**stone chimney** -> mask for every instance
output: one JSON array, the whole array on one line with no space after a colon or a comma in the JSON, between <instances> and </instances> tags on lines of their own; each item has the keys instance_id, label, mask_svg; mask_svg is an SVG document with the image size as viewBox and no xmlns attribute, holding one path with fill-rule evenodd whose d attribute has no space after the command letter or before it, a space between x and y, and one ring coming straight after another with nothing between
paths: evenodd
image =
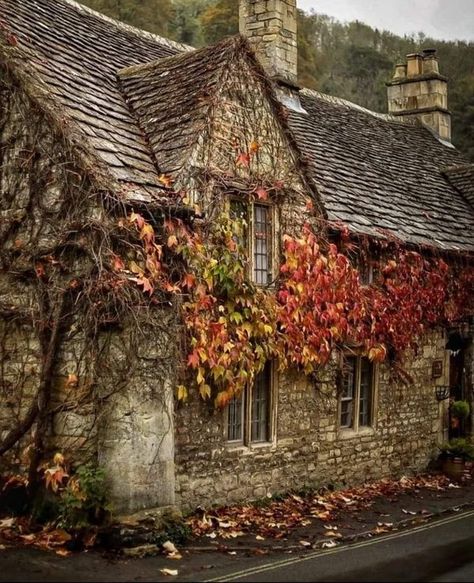
<instances>
[{"instance_id":1,"label":"stone chimney","mask_svg":"<svg viewBox=\"0 0 474 583\"><path fill-rule=\"evenodd\" d=\"M297 84L297 11L296 0L240 0L239 20L240 28L240 33L249 39L259 59L267 72L273 79L281 84L296 88Z\"/></svg>"},{"instance_id":2,"label":"stone chimney","mask_svg":"<svg viewBox=\"0 0 474 583\"><path fill-rule=\"evenodd\" d=\"M447 97L448 86L446 77L440 75L437 56L435 49L426 49L419 53L409 54L406 58L406 63L401 63L396 65L394 77L387 85L388 89L388 109L390 114L406 119L416 118L431 129L442 139L451 143L451 116L448 110Z\"/></svg>"}]
</instances>

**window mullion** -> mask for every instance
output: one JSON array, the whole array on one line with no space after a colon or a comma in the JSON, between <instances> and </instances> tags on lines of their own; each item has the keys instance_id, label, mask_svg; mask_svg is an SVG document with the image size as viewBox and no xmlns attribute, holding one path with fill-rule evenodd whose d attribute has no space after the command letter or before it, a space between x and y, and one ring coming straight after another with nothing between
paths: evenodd
<instances>
[{"instance_id":1,"label":"window mullion","mask_svg":"<svg viewBox=\"0 0 474 583\"><path fill-rule=\"evenodd\" d=\"M247 446L251 443L251 431L252 409L252 386L248 386L245 390L246 402L245 401L244 428L244 444Z\"/></svg>"},{"instance_id":2,"label":"window mullion","mask_svg":"<svg viewBox=\"0 0 474 583\"><path fill-rule=\"evenodd\" d=\"M252 201L249 205L249 215L250 219L249 232L249 279L254 282L255 258L255 206Z\"/></svg>"},{"instance_id":3,"label":"window mullion","mask_svg":"<svg viewBox=\"0 0 474 583\"><path fill-rule=\"evenodd\" d=\"M354 417L353 426L355 431L359 431L359 423L360 401L360 394L361 372L361 357L359 356L356 360L356 373L355 377L354 398Z\"/></svg>"}]
</instances>

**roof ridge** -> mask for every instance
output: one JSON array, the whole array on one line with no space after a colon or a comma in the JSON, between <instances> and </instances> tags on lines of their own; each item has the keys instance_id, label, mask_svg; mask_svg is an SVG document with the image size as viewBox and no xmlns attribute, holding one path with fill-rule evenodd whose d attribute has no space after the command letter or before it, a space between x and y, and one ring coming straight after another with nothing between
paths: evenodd
<instances>
[{"instance_id":1,"label":"roof ridge","mask_svg":"<svg viewBox=\"0 0 474 583\"><path fill-rule=\"evenodd\" d=\"M239 41L242 38L238 35L233 35L235 36L226 37L216 43L202 47L189 50L185 52L178 53L143 63L126 67L117 71L117 76L122 77L132 75L139 73L144 73L157 67L162 66L166 67L168 64L185 60L188 58L193 58L207 52L211 52L223 48L237 48Z\"/></svg>"},{"instance_id":2,"label":"roof ridge","mask_svg":"<svg viewBox=\"0 0 474 583\"><path fill-rule=\"evenodd\" d=\"M342 98L323 93L313 89L303 88L302 93L307 96L325 100L327 102L345 106L373 116L379 119L406 125L416 125L406 121L402 121L399 117L391 115L387 113L382 113L373 111L358 104Z\"/></svg>"},{"instance_id":3,"label":"roof ridge","mask_svg":"<svg viewBox=\"0 0 474 583\"><path fill-rule=\"evenodd\" d=\"M93 16L100 19L109 24L111 24L124 31L146 39L154 41L173 49L184 52L195 50L194 47L181 43L172 40L125 23L110 17L106 15L80 3L75 0L55 0L69 5L77 10Z\"/></svg>"}]
</instances>

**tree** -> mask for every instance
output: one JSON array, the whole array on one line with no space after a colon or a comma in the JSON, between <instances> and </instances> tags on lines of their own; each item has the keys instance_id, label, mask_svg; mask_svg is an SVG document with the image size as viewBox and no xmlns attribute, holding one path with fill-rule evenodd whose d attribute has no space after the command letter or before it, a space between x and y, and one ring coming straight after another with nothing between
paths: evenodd
<instances>
[{"instance_id":1,"label":"tree","mask_svg":"<svg viewBox=\"0 0 474 583\"><path fill-rule=\"evenodd\" d=\"M170 29L170 25L173 13L173 5L171 0L82 0L82 3L108 16L153 33L168 36Z\"/></svg>"},{"instance_id":2,"label":"tree","mask_svg":"<svg viewBox=\"0 0 474 583\"><path fill-rule=\"evenodd\" d=\"M200 23L203 29L203 34L206 44L212 44L227 36L237 34L239 29L238 16L238 3L234 0L219 0L210 4L202 14L200 19Z\"/></svg>"}]
</instances>

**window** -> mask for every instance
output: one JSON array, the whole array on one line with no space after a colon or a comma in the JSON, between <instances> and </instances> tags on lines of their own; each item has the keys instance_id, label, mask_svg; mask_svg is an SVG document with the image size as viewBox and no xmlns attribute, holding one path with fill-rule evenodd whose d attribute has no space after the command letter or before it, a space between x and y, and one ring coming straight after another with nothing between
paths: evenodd
<instances>
[{"instance_id":1,"label":"window","mask_svg":"<svg viewBox=\"0 0 474 583\"><path fill-rule=\"evenodd\" d=\"M267 204L253 203L248 203L240 199L232 198L230 204L230 212L232 218L242 220L244 224L243 240L240 242L248 254L250 263L249 270L253 281L258 285L264 286L270 284L273 279L273 255L274 247L273 242L274 238L273 231L273 207Z\"/></svg>"},{"instance_id":2,"label":"window","mask_svg":"<svg viewBox=\"0 0 474 583\"><path fill-rule=\"evenodd\" d=\"M357 356L349 356L344 359L342 374L342 383L340 399L340 424L341 428L350 428L357 431L360 428L373 426L374 414L375 374L374 365L370 362L368 358Z\"/></svg>"},{"instance_id":3,"label":"window","mask_svg":"<svg viewBox=\"0 0 474 583\"><path fill-rule=\"evenodd\" d=\"M257 375L253 386L245 391L238 397L232 399L227 408L227 441L241 444L258 443L263 443L271 440L271 418L272 396L272 366L269 361L262 371Z\"/></svg>"}]
</instances>

